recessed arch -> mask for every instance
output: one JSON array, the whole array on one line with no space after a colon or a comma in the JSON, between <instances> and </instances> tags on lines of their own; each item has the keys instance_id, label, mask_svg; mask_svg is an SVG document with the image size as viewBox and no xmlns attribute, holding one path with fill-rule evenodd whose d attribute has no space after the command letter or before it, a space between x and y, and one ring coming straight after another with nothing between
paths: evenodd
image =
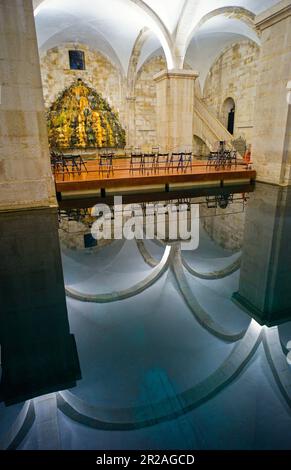
<instances>
[{"instance_id":1,"label":"recessed arch","mask_svg":"<svg viewBox=\"0 0 291 470\"><path fill-rule=\"evenodd\" d=\"M135 83L138 65L142 49L147 40L151 36L151 31L146 27L140 31L133 48L128 68L127 79L127 91L129 96L133 96L134 94Z\"/></svg>"},{"instance_id":2,"label":"recessed arch","mask_svg":"<svg viewBox=\"0 0 291 470\"><path fill-rule=\"evenodd\" d=\"M258 31L256 28L254 20L255 20L255 15L250 11L242 7L226 6L227 7L222 7L214 10L210 12L203 16L199 22L194 26L187 38L186 45L186 51L189 44L195 32L199 30L203 25L213 18L219 16L223 16L227 19L235 19L240 21L246 24L249 28L253 30L257 38L258 42L260 42Z\"/></svg>"},{"instance_id":3,"label":"recessed arch","mask_svg":"<svg viewBox=\"0 0 291 470\"><path fill-rule=\"evenodd\" d=\"M39 48L39 52L41 57L42 57L52 49L56 47L59 47L65 44L80 45L81 47L86 46L93 52L99 52L107 58L112 64L112 65L118 69L122 77L125 77L124 69L116 52L111 45L103 35L95 30L91 34L87 34L86 38L81 36L78 37L78 40L74 41L68 39L67 41L66 37L71 38L71 28L68 29L54 35Z\"/></svg>"},{"instance_id":4,"label":"recessed arch","mask_svg":"<svg viewBox=\"0 0 291 470\"><path fill-rule=\"evenodd\" d=\"M155 26L153 29L156 33L160 40L166 57L168 68L170 69L174 67L173 44L171 35L164 23L158 15L147 3L142 0L131 0L129 1L137 5L152 19Z\"/></svg>"},{"instance_id":5,"label":"recessed arch","mask_svg":"<svg viewBox=\"0 0 291 470\"><path fill-rule=\"evenodd\" d=\"M156 57L163 57L165 61L165 67L166 65L166 58L163 49L160 47L145 57L145 59L138 64L137 73L137 77L139 76L145 66Z\"/></svg>"},{"instance_id":6,"label":"recessed arch","mask_svg":"<svg viewBox=\"0 0 291 470\"><path fill-rule=\"evenodd\" d=\"M222 105L221 114L221 121L224 125L230 134L234 134L235 121L236 105L235 100L231 97L227 97L224 101Z\"/></svg>"},{"instance_id":7,"label":"recessed arch","mask_svg":"<svg viewBox=\"0 0 291 470\"><path fill-rule=\"evenodd\" d=\"M209 65L206 71L205 75L205 79L203 82L203 87L202 85L203 92L203 96L205 96L205 90L207 83L207 76L206 76L217 61L228 51L232 49L235 45L239 44L243 44L247 42L248 42L255 46L255 47L259 52L259 47L257 43L256 43L250 39L245 38L241 38L239 39L231 42L221 49L219 53L214 57L212 61Z\"/></svg>"},{"instance_id":8,"label":"recessed arch","mask_svg":"<svg viewBox=\"0 0 291 470\"><path fill-rule=\"evenodd\" d=\"M258 44L251 39L239 34L232 34L218 33L214 36L210 35L209 37L205 36L196 36L195 40L192 41L187 51L187 55L185 59L189 63L194 67L194 63L199 72L199 81L204 95L208 74L214 64L218 61L220 57L230 49L237 44L242 44L246 42L253 44L255 48L259 51L260 48ZM209 43L211 43L211 48L209 47Z\"/></svg>"},{"instance_id":9,"label":"recessed arch","mask_svg":"<svg viewBox=\"0 0 291 470\"><path fill-rule=\"evenodd\" d=\"M210 154L210 149L205 141L202 137L196 134L194 134L193 137L193 152L195 156L200 157L205 157Z\"/></svg>"},{"instance_id":10,"label":"recessed arch","mask_svg":"<svg viewBox=\"0 0 291 470\"><path fill-rule=\"evenodd\" d=\"M175 60L178 67L183 68L186 55L191 41L195 35L197 33L209 22L213 19L220 16L224 17L226 22L229 20L236 20L240 22L245 26L244 31L245 36L260 44L260 38L254 22L255 16L252 12L242 7L228 6L213 10L205 15L189 29L189 18L183 18L190 13L185 9L183 17L182 17L177 31L175 43Z\"/></svg>"}]
</instances>

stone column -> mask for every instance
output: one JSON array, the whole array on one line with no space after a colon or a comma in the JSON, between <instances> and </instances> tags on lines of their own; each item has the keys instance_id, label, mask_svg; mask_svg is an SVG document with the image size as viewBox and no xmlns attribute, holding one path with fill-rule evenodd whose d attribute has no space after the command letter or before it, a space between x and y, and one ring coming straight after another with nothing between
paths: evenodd
<instances>
[{"instance_id":1,"label":"stone column","mask_svg":"<svg viewBox=\"0 0 291 470\"><path fill-rule=\"evenodd\" d=\"M291 184L290 169L291 152L290 139L291 128L290 123L290 105L287 98L288 93L287 84L291 77L291 5L290 0L284 0L256 17L256 26L261 32L262 43L260 57L255 110L253 147L253 159L257 173L257 179L261 181L284 185Z\"/></svg>"},{"instance_id":2,"label":"stone column","mask_svg":"<svg viewBox=\"0 0 291 470\"><path fill-rule=\"evenodd\" d=\"M50 206L55 204L55 192L50 165L46 123L41 80L38 51L32 4L32 0L0 0L0 85L1 89L0 112L0 209L6 210L18 208Z\"/></svg>"},{"instance_id":3,"label":"stone column","mask_svg":"<svg viewBox=\"0 0 291 470\"><path fill-rule=\"evenodd\" d=\"M126 98L126 102L127 106L126 105L127 115L127 129L126 142L127 146L131 146L134 147L135 145L135 113L136 97L132 97L130 96Z\"/></svg>"},{"instance_id":4,"label":"stone column","mask_svg":"<svg viewBox=\"0 0 291 470\"><path fill-rule=\"evenodd\" d=\"M68 318L58 234L58 222L55 208L0 212L0 232L1 236L0 251L0 281L1 289L0 334L2 372L0 386L0 400L8 404L20 402L27 399L48 393L74 387L81 374L74 336L70 334L70 328Z\"/></svg>"},{"instance_id":5,"label":"stone column","mask_svg":"<svg viewBox=\"0 0 291 470\"><path fill-rule=\"evenodd\" d=\"M0 387L0 399L7 404L16 403L47 393L73 387L80 376L80 368L74 338L70 333L67 311L58 234L58 224L54 185L50 165L46 123L33 11L31 0L0 0L0 84L1 88L0 113L0 232L1 236L0 251L0 282L2 289L0 316L0 339L2 358L2 371Z\"/></svg>"},{"instance_id":6,"label":"stone column","mask_svg":"<svg viewBox=\"0 0 291 470\"><path fill-rule=\"evenodd\" d=\"M240 275L239 292L234 294L234 299L248 311L250 315L262 324L274 325L291 319L291 274L290 270L291 262L290 237L291 229L291 187L258 184L255 192L252 196L247 208L245 225L244 242Z\"/></svg>"},{"instance_id":7,"label":"stone column","mask_svg":"<svg viewBox=\"0 0 291 470\"><path fill-rule=\"evenodd\" d=\"M157 142L161 148L171 151L188 150L192 150L193 142L193 127L194 99L195 95L194 90L195 84L195 80L198 76L197 72L189 70L172 70L159 72L154 78L157 88Z\"/></svg>"}]
</instances>

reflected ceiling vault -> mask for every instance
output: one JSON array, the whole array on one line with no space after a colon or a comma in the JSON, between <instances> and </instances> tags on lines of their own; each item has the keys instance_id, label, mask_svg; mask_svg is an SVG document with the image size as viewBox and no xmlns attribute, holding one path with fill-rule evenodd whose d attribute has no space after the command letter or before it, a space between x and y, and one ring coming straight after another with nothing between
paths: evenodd
<instances>
[{"instance_id":1,"label":"reflected ceiling vault","mask_svg":"<svg viewBox=\"0 0 291 470\"><path fill-rule=\"evenodd\" d=\"M189 412L212 398L237 378L250 362L262 341L266 356L282 394L289 406L291 406L291 375L286 365L286 357L283 351L277 326L271 329L259 326L255 320L251 320L247 328L239 332L233 332L227 331L202 308L190 288L183 269L183 265L194 276L205 279L211 282L216 279L222 279L233 274L239 268L241 257L239 253L235 261L218 270L211 272L201 272L192 267L182 258L180 244L176 242L170 246L162 244L164 251L161 261L156 260L142 241L138 241L137 244L140 254L147 265L153 268L148 278L126 291L92 296L78 293L67 287L66 291L68 295L82 302L112 302L121 300L138 294L158 280L169 268L173 270L177 284L186 303L200 325L210 333L225 342L233 342L234 346L229 355L215 371L196 385L172 397L166 398L158 402L145 405L120 408L111 408L89 404L85 400L68 390L49 395L45 397L27 401L10 429L0 440L0 448L13 449L19 445L37 420L44 407L55 417L58 409L70 419L90 428L108 431L126 431L144 428L175 419ZM49 424L49 432L56 447L58 440L53 437L55 432ZM119 251L123 248L124 242L120 242Z\"/></svg>"},{"instance_id":2,"label":"reflected ceiling vault","mask_svg":"<svg viewBox=\"0 0 291 470\"><path fill-rule=\"evenodd\" d=\"M249 369L257 352L267 360L278 388L287 405L291 407L291 374L286 361L286 349L280 328L276 326L269 328L260 326L255 320L244 317L242 322L232 320L243 313L230 300L228 291L227 296L228 305L233 305L233 310L217 297L214 310L208 308L200 293L206 282L208 295L216 289L212 286L220 279L225 282L236 275L241 265L246 265L257 242L255 236L247 237L254 217L256 221L256 234L261 242L261 231L270 226L274 229L269 238L264 237L266 243L271 243L271 248L280 256L281 269L273 272L282 280L282 273L286 272L284 263L289 263L285 249L288 238L290 218L290 191L285 188L272 188L258 185L257 190L250 199L247 209L245 243L242 252L231 256L222 255L223 250L215 245L215 252L211 252L213 257L222 256L218 269L198 269L196 251L191 256L191 261L181 251L180 243L166 244L157 240L148 243L142 240L127 242L129 251L125 251L124 261L136 255L135 266L145 266L147 276L131 287L110 292L94 294L75 289L78 284L88 288L87 284L96 270L96 261L106 249L113 253L120 270L120 254L124 249L125 243L117 240L107 248L97 247L95 252L80 252L84 265L84 270L73 279L74 287L67 285L66 292L69 300L78 305L75 315L80 316L88 304L92 306L89 310L91 331L100 314L112 319L108 310L110 304L116 303L120 316L118 321L122 321L127 310L127 299L135 296L134 305L143 300L139 296L145 294L149 300L153 288L164 279L171 284L170 290L183 300L187 318L189 311L192 315L191 320L200 335L206 334L208 342L213 340L217 341L220 347L228 348L225 357L214 366L210 373L200 377L194 385L189 384L173 394L165 393L157 400L135 403L130 406L121 404L110 407L106 404L99 404L98 395L93 403L83 395L77 387L74 391L66 389L65 385L56 392L26 402L11 427L0 439L0 448L18 448L31 430L43 427L43 435L49 433L49 440L54 448L61 448L61 443L58 437L58 412L70 420L92 429L107 431L124 431L147 428L176 419L213 400L237 380L242 380ZM159 252L163 253L159 261L152 251L156 244ZM262 243L261 253L265 263L271 263L264 255L266 250ZM225 321L214 312L224 308ZM241 291L243 293L245 274L241 273ZM212 265L207 244L207 266ZM101 310L94 310L94 306L99 303L104 304ZM42 422L43 416L49 417L49 424ZM108 272L102 264L102 277ZM109 273L112 273L112 261L109 260ZM133 278L141 277L140 273L135 272ZM90 287L95 290L95 277ZM169 304L164 312L168 318ZM179 320L182 312L177 310ZM72 259L76 251L71 250ZM85 334L74 330L75 334ZM264 271L269 272L267 264ZM40 446L45 445L40 439ZM278 224L281 228L277 234ZM85 285L82 279L85 274ZM79 321L84 322L83 316ZM253 280L255 286L256 277ZM66 262L64 268L66 273Z\"/></svg>"},{"instance_id":3,"label":"reflected ceiling vault","mask_svg":"<svg viewBox=\"0 0 291 470\"><path fill-rule=\"evenodd\" d=\"M146 263L151 267L155 262L155 267L148 276L137 284L129 288L122 291L100 294L90 294L80 292L68 286L66 288L66 294L73 299L85 302L105 303L118 301L135 296L147 289L160 279L161 276L164 275L168 268L172 269L174 273L181 293L190 309L199 323L205 328L220 339L232 342L242 338L246 331L234 332L227 331L224 327L216 323L200 304L192 293L183 271L183 264L190 273L196 277L209 280L220 279L232 274L239 269L240 263L240 255L235 262L218 271L207 273L201 273L191 268L181 256L181 246L179 242L171 246L166 246L163 257L160 262L155 261L147 250L143 242L140 239L137 244L139 250Z\"/></svg>"}]
</instances>

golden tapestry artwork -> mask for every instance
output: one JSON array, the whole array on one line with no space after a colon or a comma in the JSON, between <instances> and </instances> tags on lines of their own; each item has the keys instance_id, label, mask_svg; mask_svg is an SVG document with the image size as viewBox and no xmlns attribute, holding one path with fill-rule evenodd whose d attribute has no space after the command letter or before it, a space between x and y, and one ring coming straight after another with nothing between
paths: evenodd
<instances>
[{"instance_id":1,"label":"golden tapestry artwork","mask_svg":"<svg viewBox=\"0 0 291 470\"><path fill-rule=\"evenodd\" d=\"M125 145L125 132L122 127L117 113L113 111L108 102L98 93L87 85L79 78L69 87L64 90L50 108L48 114L48 130L50 147L54 149L83 148L123 148Z\"/></svg>"}]
</instances>

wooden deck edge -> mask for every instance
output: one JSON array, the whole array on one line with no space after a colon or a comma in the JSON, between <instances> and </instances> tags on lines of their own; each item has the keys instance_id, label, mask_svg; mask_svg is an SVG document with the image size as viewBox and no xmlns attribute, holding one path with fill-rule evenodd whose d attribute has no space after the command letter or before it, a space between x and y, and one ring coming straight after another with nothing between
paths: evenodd
<instances>
[{"instance_id":1,"label":"wooden deck edge","mask_svg":"<svg viewBox=\"0 0 291 470\"><path fill-rule=\"evenodd\" d=\"M202 174L191 174L157 175L121 178L110 179L86 180L56 182L56 191L60 193L62 192L75 191L93 191L102 189L115 191L127 188L132 188L149 187L165 185L178 185L186 183L194 183L192 184L202 183L206 185L217 181L224 182L231 184L243 181L253 181L256 177L256 172L253 170L237 170L239 171L223 172L206 172Z\"/></svg>"}]
</instances>

